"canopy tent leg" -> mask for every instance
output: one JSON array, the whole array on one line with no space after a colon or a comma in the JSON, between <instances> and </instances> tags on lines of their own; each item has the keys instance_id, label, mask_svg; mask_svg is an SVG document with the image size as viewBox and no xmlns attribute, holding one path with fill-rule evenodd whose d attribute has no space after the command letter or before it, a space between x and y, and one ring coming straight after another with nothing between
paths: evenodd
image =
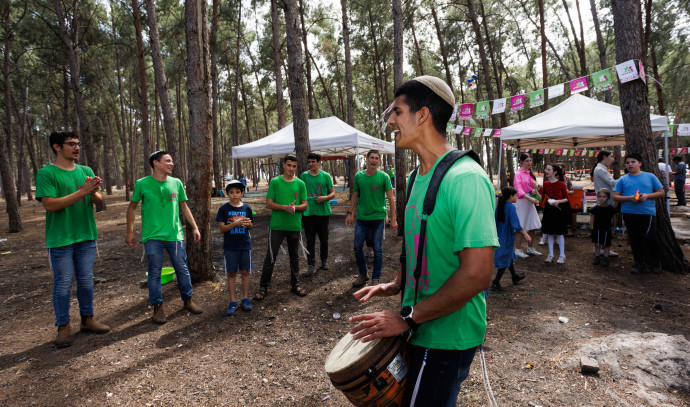
<instances>
[{"instance_id":1,"label":"canopy tent leg","mask_svg":"<svg viewBox=\"0 0 690 407\"><path fill-rule=\"evenodd\" d=\"M664 152L665 162L666 168L669 168L669 159L668 154L669 156L668 139L669 131L665 131L664 134ZM670 180L666 182L668 182L669 188L665 193L665 201L667 209L667 213L668 213L670 217ZM667 174L667 178L669 178L669 174Z\"/></svg>"},{"instance_id":2,"label":"canopy tent leg","mask_svg":"<svg viewBox=\"0 0 690 407\"><path fill-rule=\"evenodd\" d=\"M503 145L502 141L501 141L499 149L497 177L496 190L496 194L500 194L501 171L501 164L503 160Z\"/></svg>"}]
</instances>

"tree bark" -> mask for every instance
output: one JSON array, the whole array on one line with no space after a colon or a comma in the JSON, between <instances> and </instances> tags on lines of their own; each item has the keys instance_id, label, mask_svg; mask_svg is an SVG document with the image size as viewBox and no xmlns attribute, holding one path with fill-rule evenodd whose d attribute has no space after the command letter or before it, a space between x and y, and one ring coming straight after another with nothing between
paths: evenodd
<instances>
[{"instance_id":1,"label":"tree bark","mask_svg":"<svg viewBox=\"0 0 690 407\"><path fill-rule=\"evenodd\" d=\"M347 9L347 0L341 0L341 5L343 28L343 40L345 56L346 88L347 119L347 123L351 126L355 127L354 107L353 84L353 77L350 44L350 34L349 21ZM355 167L355 157L353 156L348 157L347 163L351 171L348 182L350 189L350 194L352 193L353 181L354 178L352 172Z\"/></svg>"},{"instance_id":2,"label":"tree bark","mask_svg":"<svg viewBox=\"0 0 690 407\"><path fill-rule=\"evenodd\" d=\"M647 85L640 79L619 84L622 117L624 125L626 144L626 153L639 153L642 157L643 168L657 177L661 176L657 165L657 152L651 128ZM611 0L614 25L617 64L633 59L640 59L643 55L640 22L641 9L638 0ZM672 229L669 216L663 199L658 199L656 203L658 228L657 233L663 268L676 273L687 273L690 268L690 264L685 258Z\"/></svg>"},{"instance_id":3,"label":"tree bark","mask_svg":"<svg viewBox=\"0 0 690 407\"><path fill-rule=\"evenodd\" d=\"M186 83L189 117L191 158L188 185L189 206L201 233L201 241L195 242L190 238L186 240L189 250L189 268L193 282L212 280L216 279L211 259L211 248L212 238L210 225L211 219L211 198L209 193L211 187L212 133L211 98L209 38L207 2L200 0L185 0L185 15L187 59L186 70L187 79ZM190 237L191 227L188 223L187 236Z\"/></svg>"},{"instance_id":4,"label":"tree bark","mask_svg":"<svg viewBox=\"0 0 690 407\"><path fill-rule=\"evenodd\" d=\"M403 84L403 61L404 57L403 42L403 13L401 0L392 0L393 32L393 44L394 50L393 54L394 88L396 89ZM395 147L395 169L396 175L395 179L396 187L396 215L398 220L404 225L405 213L405 208L407 201L406 187L407 175L406 153L404 149ZM404 232L404 227L398 227L398 236L402 236ZM449 84L452 90L452 83Z\"/></svg>"},{"instance_id":5,"label":"tree bark","mask_svg":"<svg viewBox=\"0 0 690 407\"><path fill-rule=\"evenodd\" d=\"M255 79L257 83L257 90L258 90L261 103L264 125L265 137L269 134L268 126L268 122L266 113L266 109L263 92L260 80L258 75L258 71L252 54L248 44L245 41L245 47L247 51L247 55L249 56L251 63L253 72L255 76Z\"/></svg>"},{"instance_id":6,"label":"tree bark","mask_svg":"<svg viewBox=\"0 0 690 407\"><path fill-rule=\"evenodd\" d=\"M437 14L435 7L431 6L431 11L433 18L438 40L439 42L439 46L446 75L446 81L452 90L454 89L446 51L443 38L445 37L442 33ZM472 1L471 0L468 1L468 3Z\"/></svg>"},{"instance_id":7,"label":"tree bark","mask_svg":"<svg viewBox=\"0 0 690 407\"><path fill-rule=\"evenodd\" d=\"M539 0L538 2L539 6L540 22L541 53L542 77L542 88L548 88L548 71L546 57L546 44L545 23L545 19L544 0ZM542 106L542 111L548 110L549 106L548 97L544 97L544 103Z\"/></svg>"},{"instance_id":8,"label":"tree bark","mask_svg":"<svg viewBox=\"0 0 690 407\"><path fill-rule=\"evenodd\" d=\"M146 65L144 48L143 43L142 29L139 6L139 0L132 0L133 18L135 29L137 52L140 94L139 97L140 110L139 115L141 120L140 124L142 132L143 144L143 148L142 152L144 175L151 175L151 166L147 165L149 156L152 152L149 121L148 102L148 93L146 73Z\"/></svg>"},{"instance_id":9,"label":"tree bark","mask_svg":"<svg viewBox=\"0 0 690 407\"><path fill-rule=\"evenodd\" d=\"M115 116L116 126L119 136L123 153L123 173L125 180L125 200L130 201L130 193L133 189L133 184L131 183L133 167L129 161L130 155L128 151L127 138L127 127L125 123L126 118L124 105L125 105L123 88L122 83L122 76L120 68L119 47L116 38L116 32L115 13L111 13L112 35L116 69L117 77L120 114L118 118L118 112L114 110ZM114 2L110 1L111 10L114 9ZM154 64L155 67L155 59Z\"/></svg>"},{"instance_id":10,"label":"tree bark","mask_svg":"<svg viewBox=\"0 0 690 407\"><path fill-rule=\"evenodd\" d=\"M310 58L305 58L305 67L307 91L307 97L308 115L309 119L313 119L314 117L312 101L312 97L315 97L313 90L312 83L311 71L310 62ZM309 50L307 38L307 31L304 16L305 12L304 7L304 0L299 0L299 11L301 27L302 40L304 48L305 55L310 55Z\"/></svg>"},{"instance_id":11,"label":"tree bark","mask_svg":"<svg viewBox=\"0 0 690 407\"><path fill-rule=\"evenodd\" d=\"M334 117L338 115L335 107L330 93L327 85L324 79L316 62L311 54L307 52L308 59L311 59L317 71L317 74L321 83L330 106L331 112Z\"/></svg>"},{"instance_id":12,"label":"tree bark","mask_svg":"<svg viewBox=\"0 0 690 407\"><path fill-rule=\"evenodd\" d=\"M288 52L288 83L290 90L291 107L293 119L293 127L295 142L295 150L298 161L298 175L306 170L307 156L311 150L309 136L309 127L307 109L305 83L304 84L303 58L301 44L301 38L299 20L299 12L297 0L287 0L285 3L286 39Z\"/></svg>"},{"instance_id":13,"label":"tree bark","mask_svg":"<svg viewBox=\"0 0 690 407\"><path fill-rule=\"evenodd\" d=\"M283 97L283 89L281 65L282 63L282 55L280 46L278 12L278 7L277 0L271 0L271 13L272 35L274 62L275 83L276 91L276 97L278 117L278 126L280 130L285 126L285 117Z\"/></svg>"},{"instance_id":14,"label":"tree bark","mask_svg":"<svg viewBox=\"0 0 690 407\"><path fill-rule=\"evenodd\" d=\"M218 45L217 41L218 25L218 14L219 0L213 0L212 5L212 17L210 39L211 76L212 94L212 138L213 150L212 154L213 160L212 168L213 172L213 178L215 187L214 191L217 195L217 191L223 189L223 175L220 170L220 146L218 132L218 84L217 53ZM239 5L238 16L238 29L241 16L241 1L236 3ZM239 29L237 35L238 48L236 52L239 54Z\"/></svg>"}]
</instances>

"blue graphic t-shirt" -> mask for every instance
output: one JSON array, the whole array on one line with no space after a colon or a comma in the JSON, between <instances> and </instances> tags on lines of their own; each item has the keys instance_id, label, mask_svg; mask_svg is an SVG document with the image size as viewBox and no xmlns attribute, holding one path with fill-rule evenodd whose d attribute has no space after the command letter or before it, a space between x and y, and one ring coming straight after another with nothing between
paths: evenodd
<instances>
[{"instance_id":1,"label":"blue graphic t-shirt","mask_svg":"<svg viewBox=\"0 0 690 407\"><path fill-rule=\"evenodd\" d=\"M249 230L244 227L236 227L224 233L224 250L251 250L251 238ZM223 222L226 224L230 224L242 216L246 217L253 221L253 216L251 207L247 204L243 204L239 207L232 206L230 203L226 203L219 208L216 218L216 222Z\"/></svg>"}]
</instances>

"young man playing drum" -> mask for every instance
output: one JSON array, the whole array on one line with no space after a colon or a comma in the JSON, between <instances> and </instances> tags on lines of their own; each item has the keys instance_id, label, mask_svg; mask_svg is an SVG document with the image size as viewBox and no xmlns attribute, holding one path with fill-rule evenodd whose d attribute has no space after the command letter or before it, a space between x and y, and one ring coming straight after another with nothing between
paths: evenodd
<instances>
[{"instance_id":1,"label":"young man playing drum","mask_svg":"<svg viewBox=\"0 0 690 407\"><path fill-rule=\"evenodd\" d=\"M411 149L418 154L421 163L406 206L404 223L406 254L406 265L391 283L365 287L353 295L360 301L367 301L373 297L396 295L405 283L402 311L386 311L352 317L350 321L359 323L350 332L364 341L399 335L408 330L412 331L407 348L409 369L405 400L412 406L456 406L461 382L467 377L477 347L483 342L486 326L486 306L483 291L490 286L494 247L498 246L494 217L495 198L492 185L485 171L469 156L462 157L449 168L439 187L434 211L427 217L423 259L416 259L422 206L428 186L438 162L454 148L445 137L445 129L455 105L454 95L446 83L439 78L423 76L407 82L396 90L394 106L388 123L396 134L395 141L398 147ZM421 275L417 280L413 275L417 261L422 261Z\"/></svg>"}]
</instances>

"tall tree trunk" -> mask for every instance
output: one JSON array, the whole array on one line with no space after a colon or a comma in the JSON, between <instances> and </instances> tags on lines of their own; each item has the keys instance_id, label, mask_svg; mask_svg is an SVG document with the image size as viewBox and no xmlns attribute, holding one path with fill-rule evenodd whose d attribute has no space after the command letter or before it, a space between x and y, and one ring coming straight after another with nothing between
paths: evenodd
<instances>
[{"instance_id":1,"label":"tall tree trunk","mask_svg":"<svg viewBox=\"0 0 690 407\"><path fill-rule=\"evenodd\" d=\"M266 113L266 109L263 92L260 80L258 75L258 71L252 54L248 44L245 41L245 46L252 65L252 69L255 76L255 79L257 83L257 89L259 93L261 103L265 134L264 132L265 137L269 134L268 126L268 122Z\"/></svg>"},{"instance_id":2,"label":"tall tree trunk","mask_svg":"<svg viewBox=\"0 0 690 407\"><path fill-rule=\"evenodd\" d=\"M401 0L392 0L393 34L393 44L394 50L393 54L394 88L396 89L403 84L403 61L404 57L403 52L403 13ZM396 175L395 179L396 187L396 215L398 220L404 225L405 213L405 207L407 202L406 187L407 176L406 157L405 150L397 147L395 149L395 169ZM402 236L405 228L401 226L398 230L398 236ZM449 84L452 90L452 84Z\"/></svg>"},{"instance_id":3,"label":"tall tree trunk","mask_svg":"<svg viewBox=\"0 0 690 407\"><path fill-rule=\"evenodd\" d=\"M310 58L305 58L305 67L307 90L307 99L308 113L309 119L313 119L314 115L312 103L312 97L315 97L313 90L312 83L311 71L310 62ZM304 0L299 0L299 10L302 35L302 40L304 48L305 55L310 55L309 50L307 38L308 33L306 28L304 16L305 12L304 7Z\"/></svg>"},{"instance_id":4,"label":"tall tree trunk","mask_svg":"<svg viewBox=\"0 0 690 407\"><path fill-rule=\"evenodd\" d=\"M5 143L6 159L8 160L9 170L6 174L3 174L3 182L7 178L11 185L15 186L15 174L13 173L12 152L12 101L10 75L10 63L11 65L10 55L12 32L10 24L10 2L2 3L3 21L4 47L3 54L3 71L5 106L5 113L6 121L5 126L6 136ZM14 193L14 186L11 191ZM3 191L7 191L3 186ZM15 203L19 205L20 201Z\"/></svg>"},{"instance_id":5,"label":"tall tree trunk","mask_svg":"<svg viewBox=\"0 0 690 407\"><path fill-rule=\"evenodd\" d=\"M599 54L600 66L602 70L608 68L606 46L604 40L601 30L596 7L595 0L590 0L590 7L591 11L596 35L597 43ZM605 103L611 103L612 99L612 91L608 89L605 93Z\"/></svg>"},{"instance_id":6,"label":"tall tree trunk","mask_svg":"<svg viewBox=\"0 0 690 407\"><path fill-rule=\"evenodd\" d=\"M326 83L323 77L317 64L312 55L309 53L307 54L308 58L307 59L311 58L315 67L317 71L317 74L321 83L327 98L333 117L338 115L331 96Z\"/></svg>"},{"instance_id":7,"label":"tall tree trunk","mask_svg":"<svg viewBox=\"0 0 690 407\"><path fill-rule=\"evenodd\" d=\"M142 29L139 6L139 0L132 0L133 18L135 28L137 51L137 55L139 79L140 97L139 103L140 111L139 115L141 120L140 124L142 132L143 144L142 156L144 164L144 175L151 175L151 168L148 164L148 157L153 152L151 140L149 121L148 102L148 91L146 73L146 65L144 48L143 43Z\"/></svg>"},{"instance_id":8,"label":"tall tree trunk","mask_svg":"<svg viewBox=\"0 0 690 407\"><path fill-rule=\"evenodd\" d=\"M18 117L17 126L18 130L17 147L18 158L17 159L17 201L19 206L21 206L21 195L26 192L27 196L27 200L32 200L31 190L30 186L28 166L26 160L26 150L25 141L26 137L28 106L28 93L29 89L26 85L22 91L22 105L23 113L20 117L16 103L13 103L15 112Z\"/></svg>"},{"instance_id":9,"label":"tall tree trunk","mask_svg":"<svg viewBox=\"0 0 690 407\"><path fill-rule=\"evenodd\" d=\"M341 0L341 5L343 29L342 28L345 57L346 87L347 123L351 126L355 127L354 108L353 85L352 62L351 57L349 20L347 10L347 0ZM352 172L355 167L355 156L348 157L347 164L351 170L351 174L349 174L348 186L350 187L350 194L352 193L353 181L354 178Z\"/></svg>"},{"instance_id":10,"label":"tall tree trunk","mask_svg":"<svg viewBox=\"0 0 690 407\"><path fill-rule=\"evenodd\" d=\"M286 0L285 4L286 38L288 53L288 83L290 91L291 105L293 120L293 127L295 142L295 150L298 161L298 175L306 170L307 156L311 150L309 136L309 127L307 109L305 84L304 81L303 61L299 20L299 12L297 0Z\"/></svg>"},{"instance_id":11,"label":"tall tree trunk","mask_svg":"<svg viewBox=\"0 0 690 407\"><path fill-rule=\"evenodd\" d=\"M154 0L145 0L148 18L149 32L149 41L151 48L151 52L153 63L155 83L160 103L163 119L163 125L166 137L166 151L170 153L172 157L178 158L177 138L175 128L175 119L171 107L171 103L169 95L169 88L162 57L159 36L155 6ZM182 166L173 166L173 176L181 179L182 170Z\"/></svg>"},{"instance_id":12,"label":"tall tree trunk","mask_svg":"<svg viewBox=\"0 0 690 407\"><path fill-rule=\"evenodd\" d=\"M650 47L652 63L652 67L654 78L658 81L654 81L655 88L657 97L658 109L658 114L663 116L667 115L666 114L665 106L663 96L663 90L660 84L661 78L657 62L657 58L656 53L655 46L654 42L650 42Z\"/></svg>"},{"instance_id":13,"label":"tall tree trunk","mask_svg":"<svg viewBox=\"0 0 690 407\"><path fill-rule=\"evenodd\" d=\"M434 6L431 6L431 11L433 18L438 40L439 42L439 47L441 54L446 76L446 81L452 90L454 89L449 65L444 43L444 36L442 33L437 14L436 10Z\"/></svg>"},{"instance_id":14,"label":"tall tree trunk","mask_svg":"<svg viewBox=\"0 0 690 407\"><path fill-rule=\"evenodd\" d=\"M408 26L410 27L412 35L419 67L419 75L421 76L425 75L422 56L421 51L417 38L415 29L414 12L410 13L410 22Z\"/></svg>"},{"instance_id":15,"label":"tall tree trunk","mask_svg":"<svg viewBox=\"0 0 690 407\"><path fill-rule=\"evenodd\" d=\"M6 204L6 211L8 215L9 231L11 233L15 233L22 232L23 228L17 200L14 191L14 186L12 182L11 169L8 157L5 137L8 136L3 125L0 129L0 176L2 183L2 188Z\"/></svg>"},{"instance_id":16,"label":"tall tree trunk","mask_svg":"<svg viewBox=\"0 0 690 407\"><path fill-rule=\"evenodd\" d=\"M281 130L285 125L285 117L283 97L283 83L281 67L282 61L282 55L280 45L278 11L278 7L277 0L271 0L271 13L272 35L273 48L276 95L278 118L278 126Z\"/></svg>"},{"instance_id":17,"label":"tall tree trunk","mask_svg":"<svg viewBox=\"0 0 690 407\"><path fill-rule=\"evenodd\" d=\"M641 79L619 84L622 117L624 125L626 144L626 153L637 153L642 156L643 168L657 177L661 176L657 165L657 150L651 128L647 86ZM642 52L641 28L639 24L641 11L640 4L637 0L612 0L612 12L613 14L617 64L633 59L641 59ZM690 264L685 258L676 238L670 223L670 219L663 199L658 199L656 203L658 228L657 233L663 268L669 271L680 273L686 273L690 268Z\"/></svg>"},{"instance_id":18,"label":"tall tree trunk","mask_svg":"<svg viewBox=\"0 0 690 407\"><path fill-rule=\"evenodd\" d=\"M211 248L212 238L210 225L211 219L211 198L209 192L211 188L212 132L209 38L208 23L208 11L206 1L196 0L185 0L186 41L187 55L186 76L190 132L191 134L189 146L191 153L191 158L188 184L189 206L201 233L201 241L195 242L191 238L187 240L189 249L189 266L192 282L216 280L211 259ZM190 237L190 225L188 224L186 236Z\"/></svg>"},{"instance_id":19,"label":"tall tree trunk","mask_svg":"<svg viewBox=\"0 0 690 407\"><path fill-rule=\"evenodd\" d=\"M129 201L130 197L130 193L133 189L132 178L133 164L131 164L129 158L131 156L128 150L127 139L127 132L124 95L122 83L122 76L120 66L119 47L116 38L116 30L115 13L111 13L112 36L117 76L119 103L120 112L118 117L118 112L114 110L115 116L116 124L123 152L123 170L125 181L125 200ZM110 1L111 10L114 9L114 2ZM154 65L155 67L155 58Z\"/></svg>"},{"instance_id":20,"label":"tall tree trunk","mask_svg":"<svg viewBox=\"0 0 690 407\"><path fill-rule=\"evenodd\" d=\"M220 170L220 146L218 132L218 83L217 54L218 44L217 40L218 26L218 14L219 0L213 0L212 5L212 18L210 38L211 77L212 93L212 126L213 162L212 166L215 189L215 193L223 188L223 175ZM241 0L238 4L238 27L237 36L238 47L236 51L239 55L239 24L241 16Z\"/></svg>"},{"instance_id":21,"label":"tall tree trunk","mask_svg":"<svg viewBox=\"0 0 690 407\"><path fill-rule=\"evenodd\" d=\"M545 19L544 0L539 0L540 27L541 49L542 80L542 88L548 88L548 71L546 57L546 44L545 23ZM544 103L542 106L542 111L548 110L549 106L548 97L544 97Z\"/></svg>"}]
</instances>

